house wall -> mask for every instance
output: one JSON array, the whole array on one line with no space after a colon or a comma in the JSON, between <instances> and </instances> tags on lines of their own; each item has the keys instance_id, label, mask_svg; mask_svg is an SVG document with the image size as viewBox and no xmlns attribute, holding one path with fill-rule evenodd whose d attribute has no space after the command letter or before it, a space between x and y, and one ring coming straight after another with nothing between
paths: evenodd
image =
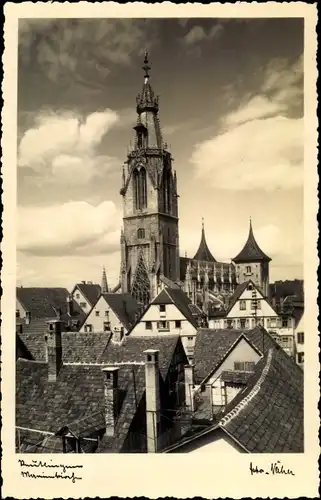
<instances>
[{"instance_id":1,"label":"house wall","mask_svg":"<svg viewBox=\"0 0 321 500\"><path fill-rule=\"evenodd\" d=\"M78 288L76 288L73 293L72 296L73 298L78 304L84 312L88 314L92 306L83 294Z\"/></svg>"},{"instance_id":2,"label":"house wall","mask_svg":"<svg viewBox=\"0 0 321 500\"><path fill-rule=\"evenodd\" d=\"M226 317L231 318L244 318L251 317L254 311L251 307L252 297L252 290L246 289ZM256 290L257 300L260 300L261 308L257 310L257 317L264 317L275 318L278 316L277 314L270 305L263 297L260 291ZM240 307L240 301L242 301L245 300L246 304L246 309L241 311Z\"/></svg>"},{"instance_id":3,"label":"house wall","mask_svg":"<svg viewBox=\"0 0 321 500\"><path fill-rule=\"evenodd\" d=\"M304 366L304 361L305 341L304 336L305 332L304 325L304 314L303 314L295 330L294 337L294 349L296 361L297 364L302 367ZM300 333L303 333L303 343L298 342Z\"/></svg>"},{"instance_id":4,"label":"house wall","mask_svg":"<svg viewBox=\"0 0 321 500\"><path fill-rule=\"evenodd\" d=\"M174 304L166 304L166 309L165 313L161 312L158 304L151 304L150 306L140 320L134 327L129 335L136 336L154 336L170 334L177 334L181 336L182 343L187 356L190 361L194 353L194 349L197 329L191 324ZM158 329L157 321L168 321L168 328L164 329ZM146 329L146 322L151 322L151 329ZM181 321L180 328L175 325L175 321Z\"/></svg>"},{"instance_id":5,"label":"house wall","mask_svg":"<svg viewBox=\"0 0 321 500\"><path fill-rule=\"evenodd\" d=\"M201 436L188 443L183 446L177 448L172 451L173 453L177 453L208 452L217 454L228 453L244 453L244 450L239 446L228 436L220 429L217 429L203 436Z\"/></svg>"},{"instance_id":6,"label":"house wall","mask_svg":"<svg viewBox=\"0 0 321 500\"><path fill-rule=\"evenodd\" d=\"M21 318L25 318L26 316L26 312L22 305L21 304L17 298L16 301L16 311L19 311L19 317Z\"/></svg>"},{"instance_id":7,"label":"house wall","mask_svg":"<svg viewBox=\"0 0 321 500\"><path fill-rule=\"evenodd\" d=\"M104 331L104 323L108 321L110 322L110 327L111 331L116 327L124 327L124 333L127 333L127 330L107 303L103 297L100 298L86 319L79 331L83 332L87 331L86 326L88 325L92 325L92 333ZM107 317L106 312L108 312L109 317ZM97 317L97 311L100 314Z\"/></svg>"}]
</instances>

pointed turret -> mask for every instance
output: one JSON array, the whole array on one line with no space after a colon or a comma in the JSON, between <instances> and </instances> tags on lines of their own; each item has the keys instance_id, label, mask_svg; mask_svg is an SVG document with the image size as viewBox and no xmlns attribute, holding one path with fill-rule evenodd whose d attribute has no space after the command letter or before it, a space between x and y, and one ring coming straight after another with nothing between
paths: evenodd
<instances>
[{"instance_id":1,"label":"pointed turret","mask_svg":"<svg viewBox=\"0 0 321 500\"><path fill-rule=\"evenodd\" d=\"M260 248L255 239L252 227L252 223L250 218L250 225L248 238L243 248L239 254L232 260L236 263L257 262L263 261L270 262L271 258L266 255Z\"/></svg>"},{"instance_id":2,"label":"pointed turret","mask_svg":"<svg viewBox=\"0 0 321 500\"><path fill-rule=\"evenodd\" d=\"M108 293L109 290L108 287L107 277L105 267L103 267L102 277L101 288L101 293Z\"/></svg>"},{"instance_id":3,"label":"pointed turret","mask_svg":"<svg viewBox=\"0 0 321 500\"><path fill-rule=\"evenodd\" d=\"M217 262L216 260L211 253L207 245L205 234L204 223L204 219L202 219L202 226L201 241L198 249L194 257L194 260L204 261L211 262Z\"/></svg>"}]
</instances>

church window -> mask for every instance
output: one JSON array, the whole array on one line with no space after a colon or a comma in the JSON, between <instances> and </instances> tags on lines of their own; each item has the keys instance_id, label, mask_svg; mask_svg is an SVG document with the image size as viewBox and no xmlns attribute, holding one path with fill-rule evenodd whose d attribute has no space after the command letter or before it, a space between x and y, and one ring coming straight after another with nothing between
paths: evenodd
<instances>
[{"instance_id":1,"label":"church window","mask_svg":"<svg viewBox=\"0 0 321 500\"><path fill-rule=\"evenodd\" d=\"M145 230L142 228L141 228L137 230L137 238L140 239L144 239L145 237Z\"/></svg>"},{"instance_id":2,"label":"church window","mask_svg":"<svg viewBox=\"0 0 321 500\"><path fill-rule=\"evenodd\" d=\"M240 300L240 310L246 310L246 301L244 300Z\"/></svg>"},{"instance_id":3,"label":"church window","mask_svg":"<svg viewBox=\"0 0 321 500\"><path fill-rule=\"evenodd\" d=\"M147 184L146 171L143 167L138 171L136 168L133 173L134 200L135 206L136 209L140 210L147 207Z\"/></svg>"}]
</instances>

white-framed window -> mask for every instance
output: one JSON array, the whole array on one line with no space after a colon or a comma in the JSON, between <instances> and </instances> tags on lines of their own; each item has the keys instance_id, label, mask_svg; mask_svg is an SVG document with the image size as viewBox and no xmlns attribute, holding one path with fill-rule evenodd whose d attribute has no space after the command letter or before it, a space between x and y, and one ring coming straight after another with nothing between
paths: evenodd
<instances>
[{"instance_id":1,"label":"white-framed window","mask_svg":"<svg viewBox=\"0 0 321 500\"><path fill-rule=\"evenodd\" d=\"M157 329L160 330L164 331L168 330L169 332L169 322L167 321L158 321L157 324Z\"/></svg>"},{"instance_id":2,"label":"white-framed window","mask_svg":"<svg viewBox=\"0 0 321 500\"><path fill-rule=\"evenodd\" d=\"M304 344L304 332L298 332L297 335L297 343L300 344Z\"/></svg>"},{"instance_id":3,"label":"white-framed window","mask_svg":"<svg viewBox=\"0 0 321 500\"><path fill-rule=\"evenodd\" d=\"M108 318L109 318L109 311L107 311L109 310L105 311L105 317Z\"/></svg>"},{"instance_id":4,"label":"white-framed window","mask_svg":"<svg viewBox=\"0 0 321 500\"><path fill-rule=\"evenodd\" d=\"M240 310L246 310L246 300L240 300L239 305Z\"/></svg>"},{"instance_id":5,"label":"white-framed window","mask_svg":"<svg viewBox=\"0 0 321 500\"><path fill-rule=\"evenodd\" d=\"M79 293L75 293L77 294L75 295L77 299L80 299L80 294Z\"/></svg>"},{"instance_id":6,"label":"white-framed window","mask_svg":"<svg viewBox=\"0 0 321 500\"><path fill-rule=\"evenodd\" d=\"M255 362L245 362L237 361L239 362L234 362L234 370L237 371L253 371L255 366Z\"/></svg>"},{"instance_id":7,"label":"white-framed window","mask_svg":"<svg viewBox=\"0 0 321 500\"><path fill-rule=\"evenodd\" d=\"M152 330L152 322L150 321L146 321L145 325L145 329L148 330Z\"/></svg>"},{"instance_id":8,"label":"white-framed window","mask_svg":"<svg viewBox=\"0 0 321 500\"><path fill-rule=\"evenodd\" d=\"M91 333L92 331L92 325L90 324L85 325L85 329L84 327L86 333Z\"/></svg>"}]
</instances>

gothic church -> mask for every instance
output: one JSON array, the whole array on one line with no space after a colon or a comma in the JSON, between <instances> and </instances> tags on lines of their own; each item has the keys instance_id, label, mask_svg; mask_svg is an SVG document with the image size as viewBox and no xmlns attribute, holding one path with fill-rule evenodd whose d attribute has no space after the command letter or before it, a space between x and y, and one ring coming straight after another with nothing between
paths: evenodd
<instances>
[{"instance_id":1,"label":"gothic church","mask_svg":"<svg viewBox=\"0 0 321 500\"><path fill-rule=\"evenodd\" d=\"M163 286L178 287L183 288L193 302L201 306L206 310L210 302L224 305L233 293L237 285L246 279L254 278L258 285L267 290L269 258L259 248L255 240L251 225L248 241L240 254L230 263L218 263L207 246L203 222L199 247L193 259L179 256L178 196L176 172L173 168L173 159L163 139L158 115L159 107L159 99L152 89L150 82L150 69L146 52L143 68L144 74L143 89L136 99L137 122L134 128L134 146L129 150L122 174L122 184L120 192L123 199L123 227L121 231L121 259L120 282L114 291L129 292L143 305L147 305L159 292Z\"/></svg>"}]
</instances>

